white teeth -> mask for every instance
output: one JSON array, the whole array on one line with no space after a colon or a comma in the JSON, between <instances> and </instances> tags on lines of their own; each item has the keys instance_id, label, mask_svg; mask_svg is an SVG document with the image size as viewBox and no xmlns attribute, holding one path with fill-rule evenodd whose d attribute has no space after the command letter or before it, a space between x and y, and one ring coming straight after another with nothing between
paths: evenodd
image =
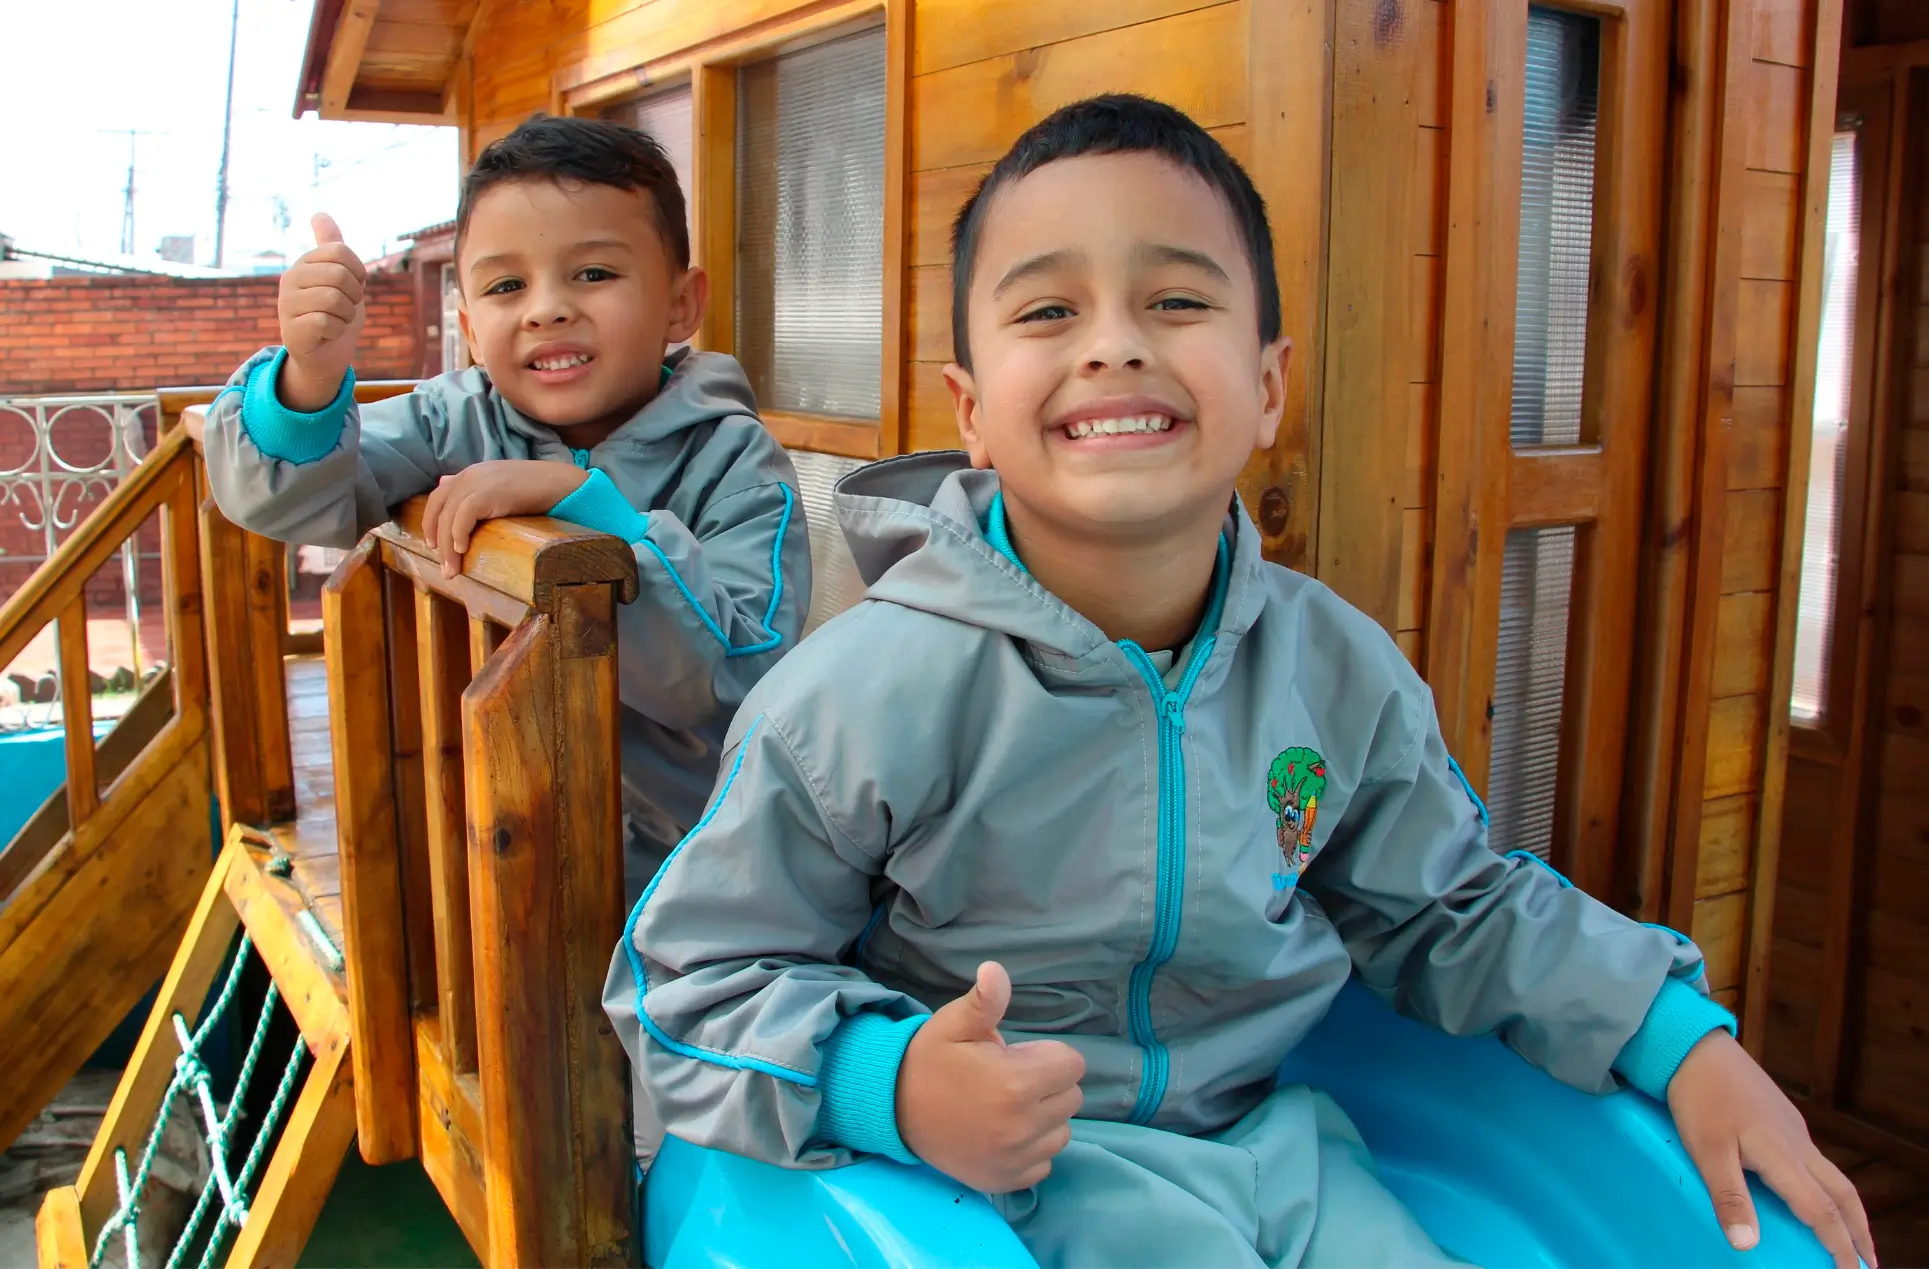
<instances>
[{"instance_id":1,"label":"white teeth","mask_svg":"<svg viewBox=\"0 0 1929 1269\"><path fill-rule=\"evenodd\" d=\"M586 354L568 354L537 359L531 363L536 370L543 371L551 371L565 369L588 362L592 359Z\"/></svg>"},{"instance_id":2,"label":"white teeth","mask_svg":"<svg viewBox=\"0 0 1929 1269\"><path fill-rule=\"evenodd\" d=\"M1094 435L1103 435L1164 432L1172 427L1172 418L1159 414L1081 420L1066 425L1064 429L1070 439L1079 439Z\"/></svg>"}]
</instances>

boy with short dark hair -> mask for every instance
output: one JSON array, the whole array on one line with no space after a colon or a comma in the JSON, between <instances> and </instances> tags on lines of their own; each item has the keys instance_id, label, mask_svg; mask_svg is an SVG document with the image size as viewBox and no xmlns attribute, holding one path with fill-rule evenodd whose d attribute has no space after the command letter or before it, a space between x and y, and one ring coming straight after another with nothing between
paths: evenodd
<instances>
[{"instance_id":1,"label":"boy with short dark hair","mask_svg":"<svg viewBox=\"0 0 1929 1269\"><path fill-rule=\"evenodd\" d=\"M1140 97L1106 97L1066 107L1023 136L962 211L954 231L954 365L946 368L967 453L895 458L845 478L839 512L870 593L760 683L737 718L720 791L634 909L604 996L656 1115L676 1135L795 1167L834 1166L866 1151L929 1164L987 1193L1042 1265L1405 1266L1451 1262L1376 1178L1357 1132L1329 1097L1274 1077L1351 973L1406 1014L1456 1034L1493 1033L1557 1078L1596 1092L1627 1082L1669 1102L1736 1247L1756 1239L1742 1168L1758 1171L1850 1266L1852 1238L1874 1262L1854 1188L1811 1145L1797 1112L1732 1039L1733 1018L1704 995L1700 952L1684 937L1622 918L1533 860L1490 851L1481 809L1443 745L1427 689L1383 630L1316 582L1268 563L1233 486L1252 449L1272 443L1289 369L1263 205L1242 169L1191 119Z\"/></svg>"},{"instance_id":2,"label":"boy with short dark hair","mask_svg":"<svg viewBox=\"0 0 1929 1269\"><path fill-rule=\"evenodd\" d=\"M546 513L622 537L636 548L640 595L618 611L627 879L631 901L700 812L715 779L724 727L750 687L797 640L810 600L810 554L791 461L759 421L752 392L739 364L728 355L667 349L694 334L707 301L708 277L691 263L682 192L662 147L642 133L605 121L537 116L485 149L464 181L456 226L462 327L476 365L423 382L409 395L357 406L351 365L363 315L364 268L326 215L315 217L318 245L283 276L279 304L284 347L262 350L238 371L210 411L205 439L211 487L225 515L254 532L304 544L350 546L411 495L430 494L425 531L453 576L480 519Z\"/></svg>"}]
</instances>

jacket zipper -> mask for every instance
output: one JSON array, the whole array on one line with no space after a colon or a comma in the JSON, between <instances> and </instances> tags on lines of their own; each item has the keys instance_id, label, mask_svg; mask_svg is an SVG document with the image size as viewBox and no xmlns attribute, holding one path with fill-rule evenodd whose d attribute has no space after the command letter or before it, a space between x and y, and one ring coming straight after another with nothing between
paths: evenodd
<instances>
[{"instance_id":1,"label":"jacket zipper","mask_svg":"<svg viewBox=\"0 0 1929 1269\"><path fill-rule=\"evenodd\" d=\"M1157 710L1160 772L1154 934L1148 953L1133 969L1128 982L1128 1024L1133 1040L1144 1052L1140 1089L1129 1122L1144 1125L1152 1119L1165 1095L1169 1071L1169 1050L1156 1036L1149 999L1154 977L1176 950L1182 915L1186 844L1185 767L1181 739L1185 728L1184 711L1197 680L1211 656L1217 635L1205 634L1195 641L1179 686L1170 692L1144 648L1127 639L1119 644L1147 684ZM1222 539L1213 595L1202 631L1217 630L1229 553Z\"/></svg>"}]
</instances>

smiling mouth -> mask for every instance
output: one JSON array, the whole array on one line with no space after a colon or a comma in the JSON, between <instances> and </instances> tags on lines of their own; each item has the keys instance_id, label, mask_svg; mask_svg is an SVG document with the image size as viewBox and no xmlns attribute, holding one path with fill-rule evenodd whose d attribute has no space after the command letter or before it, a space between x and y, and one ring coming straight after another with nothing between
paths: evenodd
<instances>
[{"instance_id":1,"label":"smiling mouth","mask_svg":"<svg viewBox=\"0 0 1929 1269\"><path fill-rule=\"evenodd\" d=\"M537 358L528 363L529 368L539 371L553 372L572 368L589 363L593 358L590 354L572 353Z\"/></svg>"},{"instance_id":2,"label":"smiling mouth","mask_svg":"<svg viewBox=\"0 0 1929 1269\"><path fill-rule=\"evenodd\" d=\"M1064 425L1062 429L1069 439L1076 440L1097 436L1164 433L1172 429L1174 421L1170 416L1162 414L1143 414L1128 416L1078 420Z\"/></svg>"}]
</instances>

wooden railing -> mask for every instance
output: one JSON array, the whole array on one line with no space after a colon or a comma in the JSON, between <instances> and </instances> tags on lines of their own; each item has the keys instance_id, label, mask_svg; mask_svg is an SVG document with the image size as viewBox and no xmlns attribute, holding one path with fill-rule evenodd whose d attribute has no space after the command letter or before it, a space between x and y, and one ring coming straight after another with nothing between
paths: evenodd
<instances>
[{"instance_id":1,"label":"wooden railing","mask_svg":"<svg viewBox=\"0 0 1929 1269\"><path fill-rule=\"evenodd\" d=\"M155 448L0 609L0 666L8 666L45 627L55 623L67 774L64 787L0 852L0 1068L0 1149L13 1140L163 972L212 864L208 833L207 674L202 632L202 572L198 545L195 455L185 435L165 434ZM90 580L156 512L161 520L168 667L97 747L89 685L86 587Z\"/></svg>"},{"instance_id":2,"label":"wooden railing","mask_svg":"<svg viewBox=\"0 0 1929 1269\"><path fill-rule=\"evenodd\" d=\"M621 542L548 519L496 520L479 527L460 575L447 579L420 533L421 498L355 548L323 589L357 1126L363 1157L376 1164L417 1155L485 1264L631 1264L630 1160L624 1056L600 1010L603 976L623 923L614 606L635 596L635 559Z\"/></svg>"}]
</instances>

